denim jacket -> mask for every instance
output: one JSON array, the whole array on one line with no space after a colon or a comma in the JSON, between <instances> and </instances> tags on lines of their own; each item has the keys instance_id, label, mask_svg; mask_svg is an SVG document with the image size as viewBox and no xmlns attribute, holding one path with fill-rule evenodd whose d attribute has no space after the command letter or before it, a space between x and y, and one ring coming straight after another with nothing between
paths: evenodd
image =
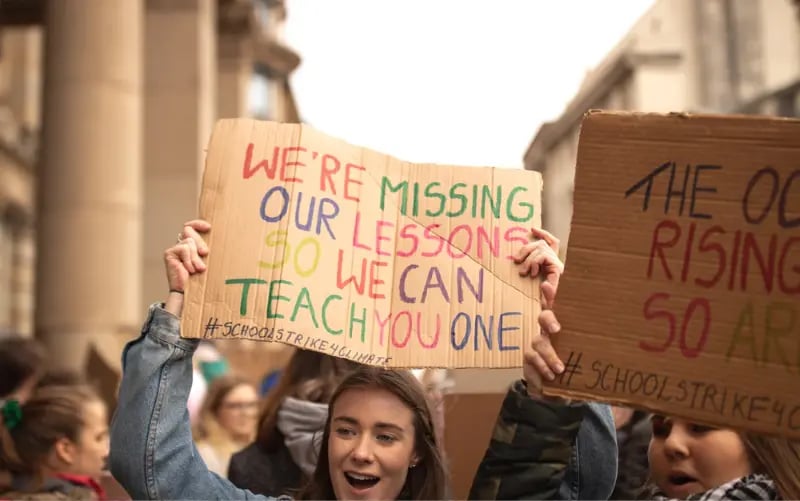
<instances>
[{"instance_id":1,"label":"denim jacket","mask_svg":"<svg viewBox=\"0 0 800 501\"><path fill-rule=\"evenodd\" d=\"M263 500L272 499L237 488L229 481L209 471L194 445L187 406L188 397L192 382L192 356L200 340L179 338L179 319L154 304L150 309L140 337L126 345L122 356L123 374L117 407L111 426L110 466L112 474L133 499L256 499Z\"/></svg>"},{"instance_id":2,"label":"denim jacket","mask_svg":"<svg viewBox=\"0 0 800 501\"><path fill-rule=\"evenodd\" d=\"M112 473L133 499L272 499L236 487L229 481L209 471L194 445L186 403L192 383L192 356L200 340L180 338L179 333L179 319L167 312L159 305L152 305L140 337L126 345L122 357L123 375L120 388L118 404L111 426L110 464ZM598 460L597 451L616 450L613 421L607 409L603 412L585 417L577 439L578 444L560 490L562 496L569 499L607 497L606 489L596 489L598 485L604 486L607 478L611 479L607 492L611 492L616 472L616 461ZM585 478L593 478L592 482L581 482ZM589 484L595 488L584 491Z\"/></svg>"}]
</instances>

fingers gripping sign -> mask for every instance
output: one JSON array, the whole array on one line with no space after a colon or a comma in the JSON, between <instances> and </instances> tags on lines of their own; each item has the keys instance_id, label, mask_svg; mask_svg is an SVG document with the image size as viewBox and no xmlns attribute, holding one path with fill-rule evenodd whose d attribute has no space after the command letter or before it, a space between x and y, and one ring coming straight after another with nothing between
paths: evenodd
<instances>
[{"instance_id":1,"label":"fingers gripping sign","mask_svg":"<svg viewBox=\"0 0 800 501\"><path fill-rule=\"evenodd\" d=\"M206 264L204 258L208 256L209 249L202 236L210 230L210 224L203 220L193 220L184 224L183 228L179 235L179 241L165 251L164 258L167 280L170 293L165 304L165 309L178 316L182 310L183 300L182 294L190 276L197 273L203 273L206 269Z\"/></svg>"},{"instance_id":2,"label":"fingers gripping sign","mask_svg":"<svg viewBox=\"0 0 800 501\"><path fill-rule=\"evenodd\" d=\"M560 277L564 270L564 266L558 256L559 240L547 231L539 229L532 229L533 240L520 248L514 258L521 276L527 275L533 278L542 277L543 281L541 285L542 311L539 317L540 332L534 334L530 348L524 354L523 374L527 383L529 393L532 397L541 398L542 379L550 381L555 380L555 375L563 372L564 366L553 348L550 337L560 332L560 325L551 309L554 303Z\"/></svg>"}]
</instances>

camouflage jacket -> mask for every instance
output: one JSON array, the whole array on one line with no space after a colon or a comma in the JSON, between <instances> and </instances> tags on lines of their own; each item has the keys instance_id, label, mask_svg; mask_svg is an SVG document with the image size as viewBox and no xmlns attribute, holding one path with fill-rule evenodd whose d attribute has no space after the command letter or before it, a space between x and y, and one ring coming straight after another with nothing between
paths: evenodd
<instances>
[{"instance_id":1,"label":"camouflage jacket","mask_svg":"<svg viewBox=\"0 0 800 501\"><path fill-rule=\"evenodd\" d=\"M612 416L607 406L581 403L567 404L560 401L535 401L528 396L523 382L518 380L509 391L502 405L489 446L474 478L469 495L469 499L607 499L613 489L616 476L616 435Z\"/></svg>"}]
</instances>

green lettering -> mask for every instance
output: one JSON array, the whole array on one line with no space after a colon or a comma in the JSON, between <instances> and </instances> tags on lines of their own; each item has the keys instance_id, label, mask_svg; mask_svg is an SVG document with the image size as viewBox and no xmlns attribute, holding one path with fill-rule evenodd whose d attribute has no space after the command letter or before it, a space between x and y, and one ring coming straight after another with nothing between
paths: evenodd
<instances>
[{"instance_id":1,"label":"green lettering","mask_svg":"<svg viewBox=\"0 0 800 501\"><path fill-rule=\"evenodd\" d=\"M392 185L391 181L388 177L384 176L381 182L381 191L380 206L381 210L385 210L385 204L386 190L392 193L396 193L402 190L401 197L402 199L400 208L401 214L406 215L408 188L408 181L403 181L396 186Z\"/></svg>"},{"instance_id":2,"label":"green lettering","mask_svg":"<svg viewBox=\"0 0 800 501\"><path fill-rule=\"evenodd\" d=\"M457 210L454 208L447 212L446 216L452 218L454 217L458 217L462 215L466 209L467 205L467 200L466 196L456 192L461 188L465 188L467 185L463 183L456 183L450 187L449 194L450 200L455 200L457 199L461 201L461 207Z\"/></svg>"},{"instance_id":3,"label":"green lettering","mask_svg":"<svg viewBox=\"0 0 800 501\"><path fill-rule=\"evenodd\" d=\"M269 318L282 319L285 317L279 313L273 312L272 308L272 304L273 300L280 301L288 301L291 299L288 297L279 295L275 295L273 291L277 283L279 285L284 284L288 286L293 286L292 282L285 280L274 280L270 282L269 287L267 302L267 306L266 317Z\"/></svg>"},{"instance_id":4,"label":"green lettering","mask_svg":"<svg viewBox=\"0 0 800 501\"><path fill-rule=\"evenodd\" d=\"M782 364L788 369L790 365L780 344L780 338L784 338L791 333L795 325L795 311L792 305L788 303L770 303L767 307L766 311L765 328L765 334L763 350L763 357L764 361L770 361L770 345L774 344L777 349L776 352ZM783 318L789 318L781 325L776 325L776 321L780 312L788 314ZM776 313L775 317L772 313Z\"/></svg>"},{"instance_id":5,"label":"green lettering","mask_svg":"<svg viewBox=\"0 0 800 501\"><path fill-rule=\"evenodd\" d=\"M261 279L256 279L227 279L225 282L226 285L233 284L239 284L243 285L241 297L240 302L240 316L245 316L247 312L247 301L249 293L249 289L251 284L266 284L267 282Z\"/></svg>"},{"instance_id":6,"label":"green lettering","mask_svg":"<svg viewBox=\"0 0 800 501\"><path fill-rule=\"evenodd\" d=\"M361 335L360 337L362 342L365 342L366 328L366 308L362 308L362 318L355 318L355 304L351 302L350 309L349 338L352 338L353 334L353 330L354 324L361 324Z\"/></svg>"},{"instance_id":7,"label":"green lettering","mask_svg":"<svg viewBox=\"0 0 800 501\"><path fill-rule=\"evenodd\" d=\"M303 308L308 309L315 328L319 327L311 299L309 290L305 287L303 287L298 295L290 320L294 322L300 309Z\"/></svg>"},{"instance_id":8,"label":"green lettering","mask_svg":"<svg viewBox=\"0 0 800 501\"><path fill-rule=\"evenodd\" d=\"M439 200L439 208L435 211L429 210L431 209L426 210L426 215L430 217L436 217L440 216L444 212L446 204L446 197L441 193L437 191L432 193L431 188L438 188L442 184L438 182L432 182L425 187L424 193L426 197L431 198L435 198Z\"/></svg>"},{"instance_id":9,"label":"green lettering","mask_svg":"<svg viewBox=\"0 0 800 501\"><path fill-rule=\"evenodd\" d=\"M491 192L491 186L484 185L482 190L481 207L481 217L486 218L486 212L487 198L489 203L490 209L495 218L499 219L500 217L502 201L502 186L496 186L496 194Z\"/></svg>"},{"instance_id":10,"label":"green lettering","mask_svg":"<svg viewBox=\"0 0 800 501\"><path fill-rule=\"evenodd\" d=\"M534 215L535 208L530 202L522 201L516 206L518 207L526 209L524 216L518 216L513 213L515 195L519 192L527 193L527 188L520 186L515 186L508 195L506 206L506 211L508 219L515 222L528 222Z\"/></svg>"},{"instance_id":11,"label":"green lettering","mask_svg":"<svg viewBox=\"0 0 800 501\"><path fill-rule=\"evenodd\" d=\"M750 354L751 360L758 362L756 348L756 344L753 321L753 308L752 303L748 302L741 311L734 331L733 336L726 355L726 360L730 360L735 350L737 344L741 341L749 342ZM750 336L743 336L743 332L745 328L749 328Z\"/></svg>"},{"instance_id":12,"label":"green lettering","mask_svg":"<svg viewBox=\"0 0 800 501\"><path fill-rule=\"evenodd\" d=\"M333 330L329 325L327 321L327 309L330 302L334 300L342 300L342 296L338 295L329 295L325 300L323 304L321 313L322 321L323 326L328 333L332 335L338 335L343 333L343 329Z\"/></svg>"}]
</instances>

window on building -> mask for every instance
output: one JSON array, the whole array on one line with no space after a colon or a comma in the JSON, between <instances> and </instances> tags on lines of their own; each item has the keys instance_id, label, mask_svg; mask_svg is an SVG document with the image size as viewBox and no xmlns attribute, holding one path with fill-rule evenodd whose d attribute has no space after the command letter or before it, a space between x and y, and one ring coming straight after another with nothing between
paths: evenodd
<instances>
[{"instance_id":1,"label":"window on building","mask_svg":"<svg viewBox=\"0 0 800 501\"><path fill-rule=\"evenodd\" d=\"M268 69L258 64L254 67L250 82L248 101L248 106L249 114L254 118L264 120L271 120L273 114L270 108L270 77Z\"/></svg>"}]
</instances>

